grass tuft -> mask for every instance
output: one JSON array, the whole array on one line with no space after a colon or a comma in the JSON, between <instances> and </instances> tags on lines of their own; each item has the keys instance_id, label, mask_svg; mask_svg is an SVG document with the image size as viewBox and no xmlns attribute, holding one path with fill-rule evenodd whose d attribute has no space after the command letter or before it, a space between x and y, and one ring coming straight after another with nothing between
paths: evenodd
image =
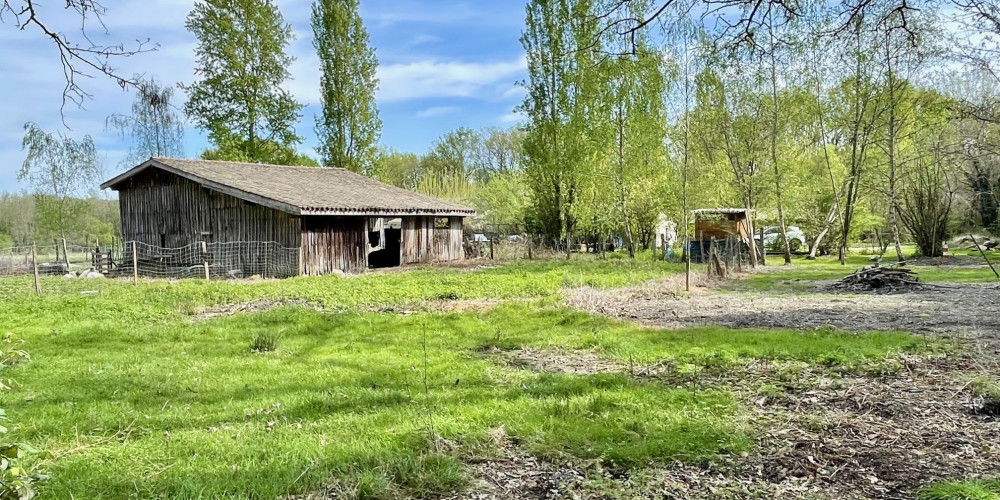
<instances>
[{"instance_id":1,"label":"grass tuft","mask_svg":"<svg viewBox=\"0 0 1000 500\"><path fill-rule=\"evenodd\" d=\"M276 351L278 346L279 341L282 337L282 333L277 331L270 330L266 331L258 331L253 333L250 342L250 352L263 353Z\"/></svg>"},{"instance_id":2,"label":"grass tuft","mask_svg":"<svg viewBox=\"0 0 1000 500\"><path fill-rule=\"evenodd\" d=\"M915 493L918 500L1000 500L1000 479L992 479L990 480L968 481L951 481L938 483L922 488Z\"/></svg>"}]
</instances>

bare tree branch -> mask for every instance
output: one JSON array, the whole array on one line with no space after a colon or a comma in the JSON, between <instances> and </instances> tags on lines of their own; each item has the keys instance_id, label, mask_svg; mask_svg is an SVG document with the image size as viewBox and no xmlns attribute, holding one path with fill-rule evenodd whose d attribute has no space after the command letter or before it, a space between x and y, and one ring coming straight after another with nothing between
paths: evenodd
<instances>
[{"instance_id":1,"label":"bare tree branch","mask_svg":"<svg viewBox=\"0 0 1000 500\"><path fill-rule=\"evenodd\" d=\"M112 65L113 60L156 50L159 46L148 40L136 40L135 47L127 48L124 44L112 45L101 45L93 42L90 36L91 26L95 24L105 33L109 32L103 20L106 10L99 0L66 0L64 9L74 11L80 20L79 32L83 43L76 42L64 33L51 27L47 20L40 17L37 7L37 0L3 0L0 4L0 23L12 22L21 32L33 28L52 41L56 47L65 82L60 110L63 117L68 102L82 108L85 100L93 97L78 82L78 78L92 78L96 75L102 75L111 79L122 89L137 88L141 82L134 77L120 75Z\"/></svg>"}]
</instances>

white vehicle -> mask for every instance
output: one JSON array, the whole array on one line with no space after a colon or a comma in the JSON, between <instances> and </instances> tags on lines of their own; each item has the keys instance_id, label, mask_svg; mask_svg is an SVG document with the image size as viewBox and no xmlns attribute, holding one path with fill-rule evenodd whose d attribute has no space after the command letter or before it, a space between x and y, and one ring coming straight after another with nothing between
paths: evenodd
<instances>
[{"instance_id":1,"label":"white vehicle","mask_svg":"<svg viewBox=\"0 0 1000 500\"><path fill-rule=\"evenodd\" d=\"M788 239L789 247L792 252L797 251L807 242L804 234L798 226L786 226L786 230L785 234ZM780 237L780 228L777 226L771 226L764 229L762 246L767 249L778 249L783 245Z\"/></svg>"}]
</instances>

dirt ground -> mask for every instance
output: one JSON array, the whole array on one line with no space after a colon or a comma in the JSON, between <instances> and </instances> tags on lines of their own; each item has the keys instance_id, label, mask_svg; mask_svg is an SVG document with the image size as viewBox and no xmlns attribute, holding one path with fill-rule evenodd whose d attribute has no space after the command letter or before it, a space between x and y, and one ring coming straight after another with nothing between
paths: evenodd
<instances>
[{"instance_id":1,"label":"dirt ground","mask_svg":"<svg viewBox=\"0 0 1000 500\"><path fill-rule=\"evenodd\" d=\"M756 327L810 329L830 327L852 331L901 330L919 333L966 334L972 337L983 336L994 338L1000 335L1000 290L994 285L954 284L941 285L918 291L887 295L873 294L849 294L822 292L795 294L783 294L760 292L734 292L696 293L686 296L680 295L673 282L653 282L640 286L617 290L573 289L566 295L569 305L588 311L661 328L680 328L703 324L715 324L737 328ZM816 290L824 290L827 284L819 283Z\"/></svg>"},{"instance_id":2,"label":"dirt ground","mask_svg":"<svg viewBox=\"0 0 1000 500\"><path fill-rule=\"evenodd\" d=\"M996 406L969 391L969 377L982 374L1000 381L1000 291L994 286L956 285L894 295L727 293L705 290L689 295L677 294L679 282L673 279L620 290L573 289L567 296L570 306L659 328L679 328L702 324L717 324L733 327L821 328L830 326L851 331L898 330L955 337L969 347L958 354L928 356L900 355L889 372L829 373L810 367L791 376L776 362L763 362L720 375L700 375L693 379L680 377L670 365L626 366L591 351L568 352L532 349L483 353L501 363L526 370L583 374L619 372L664 383L726 388L735 392L748 410L747 424L759 437L757 451L708 467L689 466L657 467L622 475L587 463L550 463L530 457L508 440L503 440L499 457L468 463L477 485L454 499L585 498L754 499L758 498L911 499L914 489L937 480L972 478L997 474L1000 461L1000 418ZM781 388L762 393L761 386Z\"/></svg>"}]
</instances>

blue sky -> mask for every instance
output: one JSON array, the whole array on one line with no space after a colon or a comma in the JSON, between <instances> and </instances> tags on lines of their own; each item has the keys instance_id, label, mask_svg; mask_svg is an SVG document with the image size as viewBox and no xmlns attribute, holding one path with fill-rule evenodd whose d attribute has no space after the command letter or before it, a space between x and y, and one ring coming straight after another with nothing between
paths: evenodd
<instances>
[{"instance_id":1,"label":"blue sky","mask_svg":"<svg viewBox=\"0 0 1000 500\"><path fill-rule=\"evenodd\" d=\"M377 97L384 126L382 143L399 150L423 153L438 136L459 127L509 126L518 119L512 110L524 97L517 83L525 78L525 60L519 41L524 15L524 2L509 0L361 0L361 11L379 60L381 87ZM84 88L94 96L79 109L69 104L65 111L65 126L60 115L60 100L64 82L55 47L34 30L17 31L8 19L0 29L0 191L18 191L27 187L17 183L16 173L24 159L21 143L24 122L33 121L49 131L59 131L77 138L90 133L102 154L107 176L117 173L128 146L115 133L104 130L107 115L128 112L134 94L123 92L110 80L98 78L83 81ZM120 74L142 73L168 83L193 82L195 40L183 27L194 0L145 0L126 2L105 2L108 12L105 21L110 35L93 29L89 34L98 44L150 39L159 44L159 50L115 62ZM305 107L297 130L306 139L299 149L314 156L313 116L318 113L319 75L311 37L309 0L275 0L297 36L288 50L297 59L291 68L293 79L285 85ZM79 23L62 11L59 0L48 0L42 7L55 27L74 36ZM185 156L197 156L208 144L203 135L192 126L185 130ZM180 91L174 104L181 105L185 96Z\"/></svg>"}]
</instances>

